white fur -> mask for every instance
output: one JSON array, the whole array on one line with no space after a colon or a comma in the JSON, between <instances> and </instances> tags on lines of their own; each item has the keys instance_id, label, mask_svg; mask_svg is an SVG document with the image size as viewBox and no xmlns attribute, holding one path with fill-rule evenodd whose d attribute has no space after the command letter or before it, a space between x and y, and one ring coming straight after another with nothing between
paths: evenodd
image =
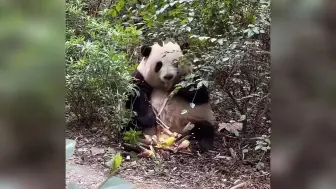
<instances>
[{"instance_id":1,"label":"white fur","mask_svg":"<svg viewBox=\"0 0 336 189\"><path fill-rule=\"evenodd\" d=\"M206 120L213 124L214 124L215 118L212 110L209 104L198 105L193 108L183 99L179 97L174 97L169 99L160 116L160 118L166 125L170 127L170 130L174 132L180 133L184 127L188 124L188 122L202 121ZM151 102L154 108L158 111L161 109L164 99L167 97L168 93L162 90L158 89L154 89L151 95ZM187 113L181 114L183 110L187 110Z\"/></svg>"},{"instance_id":2,"label":"white fur","mask_svg":"<svg viewBox=\"0 0 336 189\"><path fill-rule=\"evenodd\" d=\"M139 65L138 64L137 70L143 75L146 82L154 88L160 88L168 90L172 87L178 77L179 69L173 66L175 60L178 64L179 58L183 56L180 46L176 43L169 42L161 46L157 43L152 46L151 52L148 58L143 58ZM162 67L158 73L154 72L156 64L160 61L162 62ZM164 77L167 74L172 74L174 78L169 81L165 80Z\"/></svg>"}]
</instances>

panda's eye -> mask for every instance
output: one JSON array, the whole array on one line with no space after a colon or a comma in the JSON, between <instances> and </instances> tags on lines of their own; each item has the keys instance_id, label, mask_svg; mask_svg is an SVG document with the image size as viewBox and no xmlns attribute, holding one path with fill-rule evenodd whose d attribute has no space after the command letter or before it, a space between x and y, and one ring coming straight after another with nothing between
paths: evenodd
<instances>
[{"instance_id":1,"label":"panda's eye","mask_svg":"<svg viewBox=\"0 0 336 189\"><path fill-rule=\"evenodd\" d=\"M161 61L159 61L158 63L157 61L155 68L155 72L159 72L162 67L162 65L163 65Z\"/></svg>"}]
</instances>

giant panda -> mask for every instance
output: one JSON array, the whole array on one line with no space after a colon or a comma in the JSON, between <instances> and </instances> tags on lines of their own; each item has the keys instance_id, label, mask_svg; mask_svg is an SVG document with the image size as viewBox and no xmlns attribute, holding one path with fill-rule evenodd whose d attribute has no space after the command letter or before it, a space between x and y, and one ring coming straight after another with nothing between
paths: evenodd
<instances>
[{"instance_id":1,"label":"giant panda","mask_svg":"<svg viewBox=\"0 0 336 189\"><path fill-rule=\"evenodd\" d=\"M130 109L133 104L133 111L137 113L130 122L133 126L135 124L140 128L148 133L156 133L153 131L156 127L156 113L161 112L159 117L165 124L169 126L172 132L181 133L182 130L190 121L194 126L191 132L192 135L191 140L201 152L208 151L212 146L215 134L214 123L215 119L209 103L209 92L205 85L194 91L190 88L197 88L197 83L180 89L174 94L169 99L163 108L164 101L169 94L173 91L176 84L178 83L190 73L189 67L181 65L179 60L183 56L183 51L187 44L179 45L175 42L167 41L161 45L157 43L151 46L146 45L141 47L141 54L143 58L133 75L137 82L136 84L139 88L139 92L137 96L130 96L127 106ZM190 107L191 103L195 107ZM187 111L183 115L182 111Z\"/></svg>"}]
</instances>

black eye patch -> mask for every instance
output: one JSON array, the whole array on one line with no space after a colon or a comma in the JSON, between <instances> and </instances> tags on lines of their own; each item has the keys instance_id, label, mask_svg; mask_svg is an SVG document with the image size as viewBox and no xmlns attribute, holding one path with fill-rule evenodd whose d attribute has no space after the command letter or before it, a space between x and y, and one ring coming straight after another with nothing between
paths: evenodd
<instances>
[{"instance_id":1,"label":"black eye patch","mask_svg":"<svg viewBox=\"0 0 336 189\"><path fill-rule=\"evenodd\" d=\"M161 61L159 61L158 63L157 61L155 68L155 72L159 72L162 67L162 65L163 65Z\"/></svg>"}]
</instances>

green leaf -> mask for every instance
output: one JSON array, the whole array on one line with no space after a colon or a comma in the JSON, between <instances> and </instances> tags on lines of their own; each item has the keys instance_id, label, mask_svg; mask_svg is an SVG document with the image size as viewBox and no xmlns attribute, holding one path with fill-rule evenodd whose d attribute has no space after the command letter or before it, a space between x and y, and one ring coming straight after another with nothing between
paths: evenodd
<instances>
[{"instance_id":1,"label":"green leaf","mask_svg":"<svg viewBox=\"0 0 336 189\"><path fill-rule=\"evenodd\" d=\"M228 56L227 58L226 56L224 59L223 57L223 62L225 62L229 60Z\"/></svg>"},{"instance_id":2,"label":"green leaf","mask_svg":"<svg viewBox=\"0 0 336 189\"><path fill-rule=\"evenodd\" d=\"M231 131L233 132L235 136L239 137L239 131L235 130Z\"/></svg>"},{"instance_id":3,"label":"green leaf","mask_svg":"<svg viewBox=\"0 0 336 189\"><path fill-rule=\"evenodd\" d=\"M67 139L66 140L66 160L67 160L74 154L76 142L75 140Z\"/></svg>"},{"instance_id":4,"label":"green leaf","mask_svg":"<svg viewBox=\"0 0 336 189\"><path fill-rule=\"evenodd\" d=\"M136 136L140 136L142 133L140 131L136 131Z\"/></svg>"},{"instance_id":5,"label":"green leaf","mask_svg":"<svg viewBox=\"0 0 336 189\"><path fill-rule=\"evenodd\" d=\"M116 7L116 11L119 12L120 12L121 8L119 4L117 4Z\"/></svg>"},{"instance_id":6,"label":"green leaf","mask_svg":"<svg viewBox=\"0 0 336 189\"><path fill-rule=\"evenodd\" d=\"M123 8L125 4L124 0L120 0L119 3L118 3L121 8Z\"/></svg>"},{"instance_id":7,"label":"green leaf","mask_svg":"<svg viewBox=\"0 0 336 189\"><path fill-rule=\"evenodd\" d=\"M111 173L116 172L119 168L122 162L122 157L120 153L117 153L114 157L112 161Z\"/></svg>"},{"instance_id":8,"label":"green leaf","mask_svg":"<svg viewBox=\"0 0 336 189\"><path fill-rule=\"evenodd\" d=\"M115 9L111 9L110 12L110 14L114 17L118 16L117 15L117 13Z\"/></svg>"},{"instance_id":9,"label":"green leaf","mask_svg":"<svg viewBox=\"0 0 336 189\"><path fill-rule=\"evenodd\" d=\"M224 39L219 39L217 42L221 45L223 45Z\"/></svg>"},{"instance_id":10,"label":"green leaf","mask_svg":"<svg viewBox=\"0 0 336 189\"><path fill-rule=\"evenodd\" d=\"M132 189L134 188L133 185L132 185L124 180L117 177L112 177L105 181L105 182L101 187L100 185L99 189Z\"/></svg>"},{"instance_id":11,"label":"green leaf","mask_svg":"<svg viewBox=\"0 0 336 189\"><path fill-rule=\"evenodd\" d=\"M247 37L250 38L254 35L254 34L253 30L249 29L248 32L248 33Z\"/></svg>"},{"instance_id":12,"label":"green leaf","mask_svg":"<svg viewBox=\"0 0 336 189\"><path fill-rule=\"evenodd\" d=\"M255 34L259 34L259 32L258 28L254 27L253 29L252 27L252 30Z\"/></svg>"},{"instance_id":13,"label":"green leaf","mask_svg":"<svg viewBox=\"0 0 336 189\"><path fill-rule=\"evenodd\" d=\"M202 82L205 87L208 87L208 81L204 81Z\"/></svg>"},{"instance_id":14,"label":"green leaf","mask_svg":"<svg viewBox=\"0 0 336 189\"><path fill-rule=\"evenodd\" d=\"M130 141L131 137L129 136L125 136L124 135L123 140L128 141Z\"/></svg>"},{"instance_id":15,"label":"green leaf","mask_svg":"<svg viewBox=\"0 0 336 189\"><path fill-rule=\"evenodd\" d=\"M256 20L256 17L254 15L250 14L248 17L249 22L253 24Z\"/></svg>"},{"instance_id":16,"label":"green leaf","mask_svg":"<svg viewBox=\"0 0 336 189\"><path fill-rule=\"evenodd\" d=\"M255 150L258 150L262 148L262 146L257 145L255 148Z\"/></svg>"},{"instance_id":17,"label":"green leaf","mask_svg":"<svg viewBox=\"0 0 336 189\"><path fill-rule=\"evenodd\" d=\"M197 85L197 89L200 89L202 87L203 83L201 82L200 81Z\"/></svg>"},{"instance_id":18,"label":"green leaf","mask_svg":"<svg viewBox=\"0 0 336 189\"><path fill-rule=\"evenodd\" d=\"M204 85L206 87L208 87L208 81L200 81L197 85L197 89L199 89Z\"/></svg>"},{"instance_id":19,"label":"green leaf","mask_svg":"<svg viewBox=\"0 0 336 189\"><path fill-rule=\"evenodd\" d=\"M188 23L189 19L188 21L188 18L185 18L180 22L182 25Z\"/></svg>"}]
</instances>

